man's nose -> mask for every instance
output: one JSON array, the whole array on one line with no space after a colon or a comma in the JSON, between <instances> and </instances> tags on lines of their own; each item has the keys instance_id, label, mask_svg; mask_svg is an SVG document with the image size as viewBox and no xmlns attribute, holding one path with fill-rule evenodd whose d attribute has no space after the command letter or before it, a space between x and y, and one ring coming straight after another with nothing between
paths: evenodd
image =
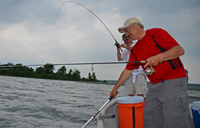
<instances>
[{"instance_id":1,"label":"man's nose","mask_svg":"<svg viewBox=\"0 0 200 128\"><path fill-rule=\"evenodd\" d=\"M126 34L128 37L130 35L128 31Z\"/></svg>"}]
</instances>

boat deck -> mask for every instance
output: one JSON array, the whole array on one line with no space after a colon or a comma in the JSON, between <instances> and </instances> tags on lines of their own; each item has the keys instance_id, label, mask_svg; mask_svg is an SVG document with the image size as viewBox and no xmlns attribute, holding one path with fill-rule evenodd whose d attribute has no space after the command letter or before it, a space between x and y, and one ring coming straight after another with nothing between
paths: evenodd
<instances>
[{"instance_id":1,"label":"boat deck","mask_svg":"<svg viewBox=\"0 0 200 128\"><path fill-rule=\"evenodd\" d=\"M188 120L187 124L188 122L187 127L188 128L195 128L193 119L189 116L187 118Z\"/></svg>"},{"instance_id":2,"label":"boat deck","mask_svg":"<svg viewBox=\"0 0 200 128\"><path fill-rule=\"evenodd\" d=\"M118 127L117 123L118 125L118 114L116 105L117 103L116 99L112 101L100 112L100 118L98 119L97 128L108 128L113 127L111 128L116 128ZM192 108L188 107L191 105L188 106L187 115L187 128L195 128L193 118L191 118L191 113L190 109ZM190 105L193 101L200 101L200 96L189 96L189 101ZM114 115L116 116L113 116Z\"/></svg>"}]
</instances>

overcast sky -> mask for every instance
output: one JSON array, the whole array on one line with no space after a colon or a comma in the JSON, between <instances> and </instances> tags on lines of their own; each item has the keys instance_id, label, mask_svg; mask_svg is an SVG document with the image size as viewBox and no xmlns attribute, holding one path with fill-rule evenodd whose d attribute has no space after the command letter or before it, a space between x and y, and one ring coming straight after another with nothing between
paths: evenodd
<instances>
[{"instance_id":1,"label":"overcast sky","mask_svg":"<svg viewBox=\"0 0 200 128\"><path fill-rule=\"evenodd\" d=\"M81 6L72 2L68 2L62 6L57 15L56 14L59 7L67 0L0 0L0 63L3 64L10 62L14 64L20 63L24 65L35 64L43 64L50 63L57 64L61 63L96 62L117 62L116 49L114 40L110 34L97 18L87 10ZM168 31L178 42L185 50L185 55L181 56L182 61L185 67L189 72L189 83L196 83L200 84L200 30L200 0L194 0L122 0L75 0L84 5L91 10L105 23L119 43L122 43L121 39L121 35L118 31L118 27L122 26L126 19L133 17L137 17L144 24L145 30L155 27L162 28ZM125 66L125 64L119 65L94 65L94 70L98 79L105 80L117 80ZM78 69L81 73L81 77L87 77L89 72L91 72L91 65L77 66L67 66L67 72L71 69ZM56 66L55 72L61 67Z\"/></svg>"}]
</instances>

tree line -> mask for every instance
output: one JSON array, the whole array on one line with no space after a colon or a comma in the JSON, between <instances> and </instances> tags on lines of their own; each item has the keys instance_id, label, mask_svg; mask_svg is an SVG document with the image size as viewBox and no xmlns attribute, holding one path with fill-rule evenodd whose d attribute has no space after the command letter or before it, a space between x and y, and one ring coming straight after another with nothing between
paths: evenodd
<instances>
[{"instance_id":1,"label":"tree line","mask_svg":"<svg viewBox=\"0 0 200 128\"><path fill-rule=\"evenodd\" d=\"M67 74L67 68L64 66L63 65L60 69L59 68L55 74L53 71L55 69L54 65L50 63L48 63L43 66L37 67L35 71L32 67L23 66L22 64L17 64L15 65L11 63L7 63L9 64L0 64L0 75L11 76L27 77L32 78L52 79L61 80L65 80L82 81L99 81L96 77L95 72L91 73L89 72L87 78L83 77L81 77L80 72L79 70L75 69L74 71L71 69L70 69Z\"/></svg>"}]
</instances>

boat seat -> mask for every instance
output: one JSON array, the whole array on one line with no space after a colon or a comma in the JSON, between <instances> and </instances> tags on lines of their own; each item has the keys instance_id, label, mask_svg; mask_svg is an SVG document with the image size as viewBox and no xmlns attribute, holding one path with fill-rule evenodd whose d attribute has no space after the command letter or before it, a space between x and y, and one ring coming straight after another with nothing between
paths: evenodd
<instances>
[{"instance_id":1,"label":"boat seat","mask_svg":"<svg viewBox=\"0 0 200 128\"><path fill-rule=\"evenodd\" d=\"M98 127L96 128L118 128L119 124L118 123L118 113L117 100L115 99L109 103L100 113L98 119Z\"/></svg>"},{"instance_id":2,"label":"boat seat","mask_svg":"<svg viewBox=\"0 0 200 128\"><path fill-rule=\"evenodd\" d=\"M104 115L100 115L99 118L100 119L106 119L115 118L115 115L113 114L108 114Z\"/></svg>"}]
</instances>

